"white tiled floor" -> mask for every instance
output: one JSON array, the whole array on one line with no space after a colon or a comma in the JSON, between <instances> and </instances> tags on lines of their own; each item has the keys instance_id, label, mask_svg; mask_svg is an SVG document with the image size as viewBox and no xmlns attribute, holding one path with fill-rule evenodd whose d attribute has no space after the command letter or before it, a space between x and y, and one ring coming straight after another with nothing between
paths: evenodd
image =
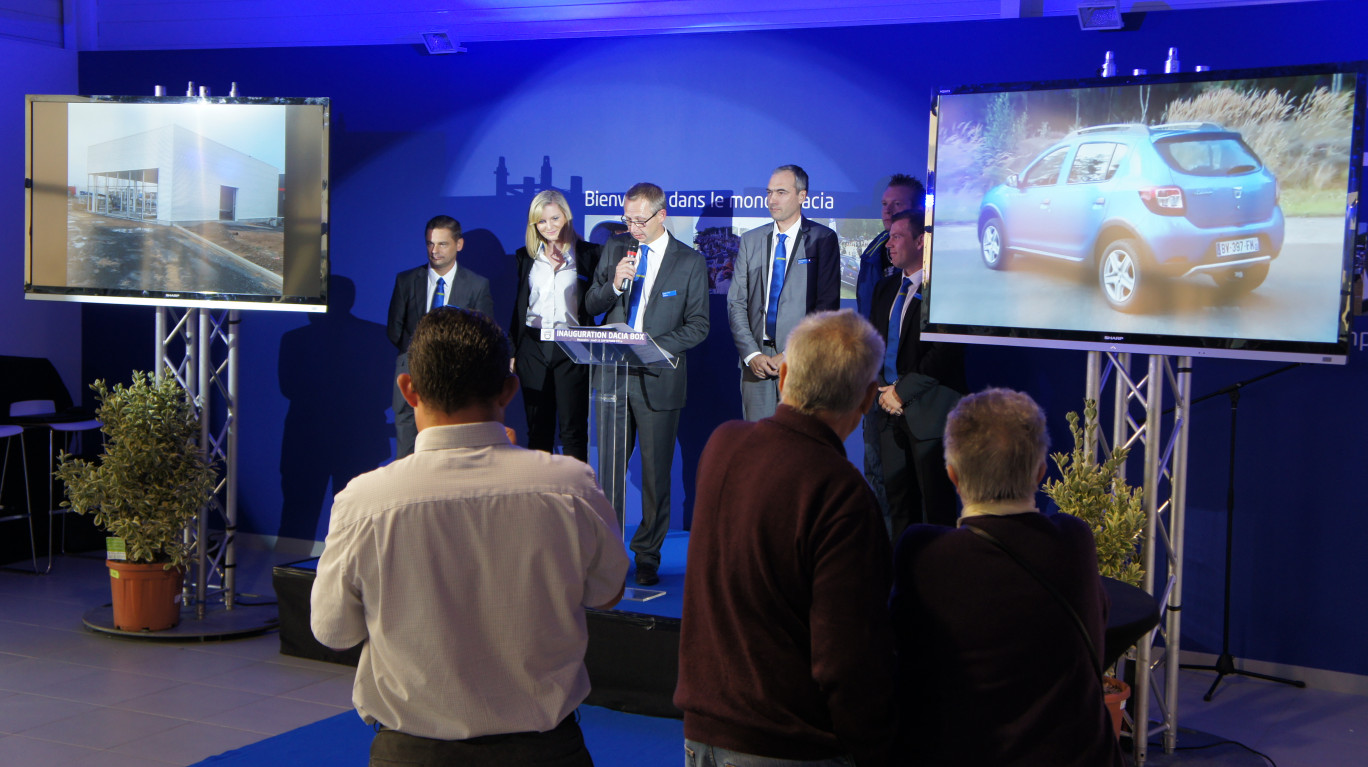
<instances>
[{"instance_id":1,"label":"white tiled floor","mask_svg":"<svg viewBox=\"0 0 1368 767\"><path fill-rule=\"evenodd\" d=\"M0 767L157 767L186 765L349 710L352 668L280 655L277 633L224 642L176 643L116 638L84 630L80 619L88 608L109 602L107 572L99 560L80 557L60 558L48 577L0 572ZM1226 678L1211 704L1200 700L1214 675L1184 670L1180 676L1179 726L1235 740L1271 756L1279 767L1368 767L1368 697L1299 689L1240 677ZM261 595L254 600L273 600L269 571L278 558L268 553L239 549L239 593ZM1151 750L1159 763L1162 750Z\"/></svg>"},{"instance_id":2,"label":"white tiled floor","mask_svg":"<svg viewBox=\"0 0 1368 767\"><path fill-rule=\"evenodd\" d=\"M349 710L352 668L280 655L276 632L231 641L176 643L110 637L85 630L81 621L86 610L109 601L107 577L102 561L80 557L60 558L48 577L0 572L0 765L7 767L60 767L98 764L107 767L159 767L189 764ZM272 600L269 553L240 551L239 592L261 594L254 600Z\"/></svg>"}]
</instances>

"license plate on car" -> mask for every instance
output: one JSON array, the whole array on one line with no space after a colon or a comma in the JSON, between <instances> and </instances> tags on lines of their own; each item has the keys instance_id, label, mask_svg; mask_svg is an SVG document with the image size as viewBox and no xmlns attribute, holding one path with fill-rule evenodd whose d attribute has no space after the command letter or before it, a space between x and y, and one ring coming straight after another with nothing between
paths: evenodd
<instances>
[{"instance_id":1,"label":"license plate on car","mask_svg":"<svg viewBox=\"0 0 1368 767\"><path fill-rule=\"evenodd\" d=\"M1255 237L1226 241L1221 241L1217 243L1218 256L1222 257L1252 253L1258 252L1260 248L1259 238Z\"/></svg>"}]
</instances>

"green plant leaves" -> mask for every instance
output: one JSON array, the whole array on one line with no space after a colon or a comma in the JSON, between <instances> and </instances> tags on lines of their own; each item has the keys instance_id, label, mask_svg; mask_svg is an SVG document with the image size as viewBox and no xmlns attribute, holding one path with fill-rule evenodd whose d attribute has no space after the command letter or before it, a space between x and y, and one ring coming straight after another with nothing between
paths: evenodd
<instances>
[{"instance_id":1,"label":"green plant leaves","mask_svg":"<svg viewBox=\"0 0 1368 767\"><path fill-rule=\"evenodd\" d=\"M1078 413L1071 412L1066 415L1074 443L1072 453L1055 452L1052 457L1062 477L1048 480L1043 489L1062 511L1084 520L1091 527L1096 543L1100 574L1137 586L1141 585L1144 573L1139 560L1146 522L1142 488L1131 488L1120 472L1129 451L1123 447L1115 449L1107 460L1098 465L1087 446L1094 445L1097 427L1097 402L1086 399L1082 425Z\"/></svg>"},{"instance_id":2,"label":"green plant leaves","mask_svg":"<svg viewBox=\"0 0 1368 767\"><path fill-rule=\"evenodd\" d=\"M134 371L130 386L119 384L110 389L102 379L91 385L100 404L96 411L105 437L104 449L94 463L62 452L55 476L65 484L67 500L61 505L81 514L91 514L97 525L126 542L128 561L138 563L164 562L183 567L189 554L183 530L207 504L217 483L217 471L204 457L199 447L200 421L192 401L168 371L158 383L149 372Z\"/></svg>"}]
</instances>

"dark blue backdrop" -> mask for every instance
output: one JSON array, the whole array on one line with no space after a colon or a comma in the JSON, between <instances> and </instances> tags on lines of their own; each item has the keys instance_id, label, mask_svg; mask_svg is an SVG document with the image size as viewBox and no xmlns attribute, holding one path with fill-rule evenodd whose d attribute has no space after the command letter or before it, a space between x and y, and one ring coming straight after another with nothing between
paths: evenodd
<instances>
[{"instance_id":1,"label":"dark blue backdrop","mask_svg":"<svg viewBox=\"0 0 1368 767\"><path fill-rule=\"evenodd\" d=\"M503 157L513 183L541 174L542 156L550 156L555 184L619 193L637 180L653 180L670 190L761 188L775 164L797 162L810 170L814 187L849 201L837 215L877 218L877 198L888 173L925 173L929 98L934 87L982 82L1059 79L1094 73L1106 50L1115 50L1121 67L1160 70L1168 46L1179 46L1185 64L1233 68L1368 58L1361 34L1368 10L1348 1L1153 14L1121 33L1081 33L1072 17L926 25L474 44L464 56L428 56L417 46L80 54L80 89L86 93L151 93L157 83L176 93L187 79L223 92L236 80L246 94L332 97L332 309L324 316L247 313L244 322L240 468L241 528L245 533L313 540L325 532L331 493L390 454L386 419L393 354L382 333L394 272L422 262L422 223L438 211L458 216L468 229L462 263L492 279L497 318L506 324L513 294L511 252L521 242L528 198L497 194L495 171ZM1365 374L1357 351L1344 368L1303 367L1248 389L1240 407L1233 650L1237 656L1363 674L1368 672L1361 638L1367 633L1368 525L1351 471L1367 419L1359 401ZM1219 646L1229 405L1221 400L1202 404L1194 414L1183 647L1214 652ZM1080 352L975 348L968 355L973 386L1009 385L1033 393L1051 413L1057 447L1068 448L1063 413L1080 405L1085 362ZM694 354L682 446L683 486L691 487L693 459L715 423L738 415L735 360L720 299L713 300L713 334ZM85 376L120 378L151 363L151 311L93 305L84 307ZM1276 367L1261 363L1202 362L1195 373L1198 395Z\"/></svg>"}]
</instances>

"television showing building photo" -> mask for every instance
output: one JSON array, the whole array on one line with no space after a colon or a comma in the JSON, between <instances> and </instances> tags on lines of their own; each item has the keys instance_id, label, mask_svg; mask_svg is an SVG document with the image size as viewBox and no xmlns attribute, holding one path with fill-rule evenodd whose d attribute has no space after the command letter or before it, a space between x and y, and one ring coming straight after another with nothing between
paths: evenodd
<instances>
[{"instance_id":1,"label":"television showing building photo","mask_svg":"<svg viewBox=\"0 0 1368 767\"><path fill-rule=\"evenodd\" d=\"M212 289L220 293L280 295L282 289L284 236L285 105L260 105L248 110L217 104L106 104L70 103L68 109L68 201L67 282L76 287L167 292Z\"/></svg>"}]
</instances>

